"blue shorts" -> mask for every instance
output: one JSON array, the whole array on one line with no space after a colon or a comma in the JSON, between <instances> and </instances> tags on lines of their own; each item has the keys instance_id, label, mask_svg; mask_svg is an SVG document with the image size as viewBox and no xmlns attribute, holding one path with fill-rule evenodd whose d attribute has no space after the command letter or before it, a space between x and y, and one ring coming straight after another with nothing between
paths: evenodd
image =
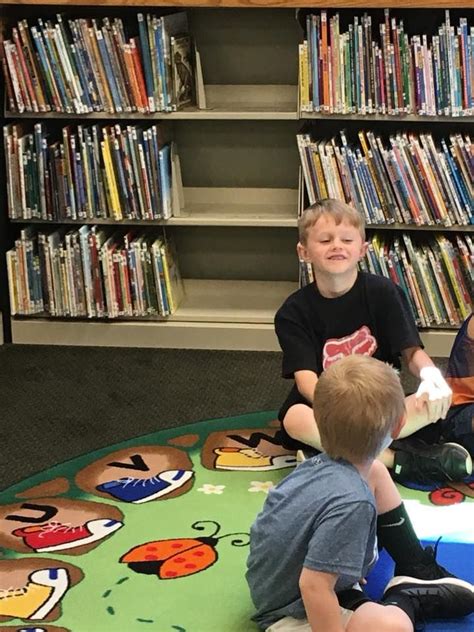
<instances>
[{"instance_id":1,"label":"blue shorts","mask_svg":"<svg viewBox=\"0 0 474 632\"><path fill-rule=\"evenodd\" d=\"M452 407L449 411L446 419L438 421L441 429L441 442L455 442L465 447L474 456L474 434L473 430L474 410L474 403L469 403Z\"/></svg>"}]
</instances>

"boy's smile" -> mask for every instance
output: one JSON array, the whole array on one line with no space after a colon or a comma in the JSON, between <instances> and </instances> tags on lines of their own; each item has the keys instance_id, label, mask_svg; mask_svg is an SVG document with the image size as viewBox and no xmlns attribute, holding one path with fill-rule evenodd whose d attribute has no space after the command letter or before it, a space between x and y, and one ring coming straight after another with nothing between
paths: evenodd
<instances>
[{"instance_id":1,"label":"boy's smile","mask_svg":"<svg viewBox=\"0 0 474 632\"><path fill-rule=\"evenodd\" d=\"M304 261L313 265L316 275L330 276L334 275L351 276L356 272L358 261L365 255L366 246L358 229L346 220L342 220L338 225L330 215L322 215L314 226L309 229L305 245L299 244L298 253Z\"/></svg>"}]
</instances>

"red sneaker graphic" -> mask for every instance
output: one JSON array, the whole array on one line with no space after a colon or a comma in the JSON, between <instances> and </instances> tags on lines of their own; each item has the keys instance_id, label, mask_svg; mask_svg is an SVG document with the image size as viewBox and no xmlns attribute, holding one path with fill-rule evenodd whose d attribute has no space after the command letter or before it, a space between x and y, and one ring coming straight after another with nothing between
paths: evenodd
<instances>
[{"instance_id":1,"label":"red sneaker graphic","mask_svg":"<svg viewBox=\"0 0 474 632\"><path fill-rule=\"evenodd\" d=\"M15 530L11 533L18 537L22 537L25 544L37 552L45 552L65 550L88 544L106 537L123 526L123 522L107 519L91 520L80 526L73 526L56 522L51 522L46 524L24 527Z\"/></svg>"}]
</instances>

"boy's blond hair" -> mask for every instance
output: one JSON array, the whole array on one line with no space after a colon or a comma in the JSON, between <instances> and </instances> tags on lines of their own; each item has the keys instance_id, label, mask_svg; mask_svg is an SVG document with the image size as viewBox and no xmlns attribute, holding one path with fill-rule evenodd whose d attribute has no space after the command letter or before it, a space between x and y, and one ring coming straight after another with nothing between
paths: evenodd
<instances>
[{"instance_id":1,"label":"boy's blond hair","mask_svg":"<svg viewBox=\"0 0 474 632\"><path fill-rule=\"evenodd\" d=\"M346 220L360 232L363 241L365 241L365 221L363 216L355 209L341 200L333 199L323 199L313 204L305 209L298 221L299 240L301 244L306 245L309 229L313 227L321 216L328 215L332 217L337 225Z\"/></svg>"},{"instance_id":2,"label":"boy's blond hair","mask_svg":"<svg viewBox=\"0 0 474 632\"><path fill-rule=\"evenodd\" d=\"M404 393L398 376L394 369L387 364L368 356L352 355L340 359L323 372L318 381L315 391L313 409L323 448L332 459L344 459L353 463L362 463L374 458L379 454L396 423L403 417L405 410L405 402Z\"/></svg>"}]
</instances>

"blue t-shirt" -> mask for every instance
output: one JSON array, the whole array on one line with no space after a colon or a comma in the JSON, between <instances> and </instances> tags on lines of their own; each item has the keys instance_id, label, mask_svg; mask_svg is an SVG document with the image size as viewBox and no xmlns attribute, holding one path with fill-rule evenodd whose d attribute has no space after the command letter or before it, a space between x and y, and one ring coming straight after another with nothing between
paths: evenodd
<instances>
[{"instance_id":1,"label":"blue t-shirt","mask_svg":"<svg viewBox=\"0 0 474 632\"><path fill-rule=\"evenodd\" d=\"M336 591L348 588L367 574L377 557L375 500L366 482L354 466L345 461L333 461L325 453L304 461L287 477L271 490L262 510L251 528L250 549L246 575L252 598L257 611L253 618L263 629L288 615L302 620L306 615L299 587L299 579L303 568L337 574Z\"/></svg>"}]
</instances>

